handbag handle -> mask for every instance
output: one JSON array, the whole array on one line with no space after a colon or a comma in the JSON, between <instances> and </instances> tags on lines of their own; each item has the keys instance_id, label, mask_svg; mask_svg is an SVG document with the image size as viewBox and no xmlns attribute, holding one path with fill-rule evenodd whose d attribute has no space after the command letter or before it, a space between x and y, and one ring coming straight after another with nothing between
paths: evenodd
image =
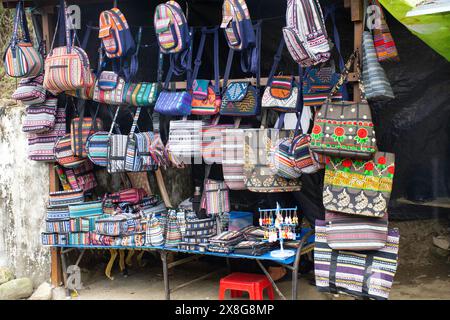
<instances>
[{"instance_id":1,"label":"handbag handle","mask_svg":"<svg viewBox=\"0 0 450 320\"><path fill-rule=\"evenodd\" d=\"M349 73L350 67L354 64L356 59L359 59L359 51L357 48L350 56L347 62L344 67L339 79L332 89L329 93L327 97L325 102L327 103L331 102L332 98L345 82L346 79ZM360 78L358 73L358 81L360 81Z\"/></svg>"}]
</instances>

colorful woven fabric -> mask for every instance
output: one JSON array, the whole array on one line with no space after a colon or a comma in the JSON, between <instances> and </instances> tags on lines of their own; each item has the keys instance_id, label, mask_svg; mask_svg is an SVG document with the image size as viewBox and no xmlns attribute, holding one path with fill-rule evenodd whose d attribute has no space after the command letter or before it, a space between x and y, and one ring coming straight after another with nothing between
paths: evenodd
<instances>
[{"instance_id":1,"label":"colorful woven fabric","mask_svg":"<svg viewBox=\"0 0 450 320\"><path fill-rule=\"evenodd\" d=\"M91 237L89 232L78 232L76 233L69 233L69 239L68 244L71 245L90 245L90 241Z\"/></svg>"},{"instance_id":2,"label":"colorful woven fabric","mask_svg":"<svg viewBox=\"0 0 450 320\"><path fill-rule=\"evenodd\" d=\"M28 159L35 161L52 162L56 161L54 148L56 143L59 138L65 135L66 131L66 121L65 119L66 115L64 107L58 107L56 113L56 118L55 125L52 131L46 133L38 134L28 134Z\"/></svg>"},{"instance_id":3,"label":"colorful woven fabric","mask_svg":"<svg viewBox=\"0 0 450 320\"><path fill-rule=\"evenodd\" d=\"M48 206L47 209L47 221L55 220L59 220L68 219L70 218L68 206L57 206L59 207L53 206Z\"/></svg>"},{"instance_id":4,"label":"colorful woven fabric","mask_svg":"<svg viewBox=\"0 0 450 320\"><path fill-rule=\"evenodd\" d=\"M316 107L320 107L325 101L333 87L339 79L339 74L334 71L336 70L332 67L322 67L310 69L308 73L307 73L303 82L303 96L304 106ZM342 88L332 96L332 101L340 101L343 99L342 92Z\"/></svg>"},{"instance_id":5,"label":"colorful woven fabric","mask_svg":"<svg viewBox=\"0 0 450 320\"><path fill-rule=\"evenodd\" d=\"M56 122L57 98L48 98L44 103L40 104L33 105L26 108L26 116L23 123L22 131L28 133L43 133L51 131L54 129Z\"/></svg>"},{"instance_id":6,"label":"colorful woven fabric","mask_svg":"<svg viewBox=\"0 0 450 320\"><path fill-rule=\"evenodd\" d=\"M83 203L84 201L84 195L83 190L79 189L77 190L63 191L51 192L49 195L49 205L52 207L69 206L67 205Z\"/></svg>"},{"instance_id":7,"label":"colorful woven fabric","mask_svg":"<svg viewBox=\"0 0 450 320\"><path fill-rule=\"evenodd\" d=\"M333 250L328 245L326 239L326 226L324 221L316 220L314 259L316 285L319 291L333 293L345 293L353 296L379 300L383 300L388 299L390 290L392 286L397 268L398 261L399 239L399 233L398 229L389 229L386 246L379 250L358 252Z\"/></svg>"},{"instance_id":8,"label":"colorful woven fabric","mask_svg":"<svg viewBox=\"0 0 450 320\"><path fill-rule=\"evenodd\" d=\"M90 232L90 241L91 245L104 246L111 246L120 245L121 241L121 237L104 235L100 234L96 232Z\"/></svg>"},{"instance_id":9,"label":"colorful woven fabric","mask_svg":"<svg viewBox=\"0 0 450 320\"><path fill-rule=\"evenodd\" d=\"M229 47L235 50L240 51L247 48L249 46L255 41L255 34L246 34L251 28L251 19L248 7L245 0L227 0L223 2L222 11L222 18L221 27L224 31Z\"/></svg>"},{"instance_id":10,"label":"colorful woven fabric","mask_svg":"<svg viewBox=\"0 0 450 320\"><path fill-rule=\"evenodd\" d=\"M83 158L87 158L86 143L89 136L93 134L97 131L101 131L103 124L102 120L98 118L95 119L95 124L94 121L91 117L85 117L81 120L80 118L74 118L71 123L71 147L74 155Z\"/></svg>"},{"instance_id":11,"label":"colorful woven fabric","mask_svg":"<svg viewBox=\"0 0 450 320\"><path fill-rule=\"evenodd\" d=\"M180 243L182 239L182 235L180 229L180 227L178 223L177 214L176 210L169 210L168 213L167 227L165 241L165 246L168 247L177 247L179 243Z\"/></svg>"},{"instance_id":12,"label":"colorful woven fabric","mask_svg":"<svg viewBox=\"0 0 450 320\"><path fill-rule=\"evenodd\" d=\"M185 50L188 46L190 40L187 22L186 18L179 4L175 1L167 1L166 3L160 4L156 7L154 17L154 26L161 51L166 54L171 53L177 53Z\"/></svg>"},{"instance_id":13,"label":"colorful woven fabric","mask_svg":"<svg viewBox=\"0 0 450 320\"><path fill-rule=\"evenodd\" d=\"M94 168L92 163L88 161L84 161L80 166L73 168L64 170L68 181L72 189L81 189L85 192L89 191L93 189L97 186L97 181L93 170Z\"/></svg>"},{"instance_id":14,"label":"colorful woven fabric","mask_svg":"<svg viewBox=\"0 0 450 320\"><path fill-rule=\"evenodd\" d=\"M153 246L160 246L164 245L164 239L163 228L159 219L154 215L153 215L151 219L148 221L148 224L146 234L146 239L145 241L146 245Z\"/></svg>"},{"instance_id":15,"label":"colorful woven fabric","mask_svg":"<svg viewBox=\"0 0 450 320\"><path fill-rule=\"evenodd\" d=\"M102 205L102 201L90 201L92 202L87 202L76 204L69 205L70 218L76 218L102 215L103 213Z\"/></svg>"},{"instance_id":16,"label":"colorful woven fabric","mask_svg":"<svg viewBox=\"0 0 450 320\"><path fill-rule=\"evenodd\" d=\"M8 75L12 77L31 77L39 75L42 71L44 66L43 59L39 52L34 48L32 43L28 42L18 42L14 44L10 44L6 51L4 58L4 64L5 70Z\"/></svg>"},{"instance_id":17,"label":"colorful woven fabric","mask_svg":"<svg viewBox=\"0 0 450 320\"><path fill-rule=\"evenodd\" d=\"M105 131L99 131L89 136L86 143L86 150L88 158L96 165L103 167L107 166L108 143L109 141L109 133Z\"/></svg>"},{"instance_id":18,"label":"colorful woven fabric","mask_svg":"<svg viewBox=\"0 0 450 320\"><path fill-rule=\"evenodd\" d=\"M56 160L60 165L66 168L74 168L79 166L87 160L84 158L75 156L72 150L72 140L70 134L66 134L66 135L58 139L54 146L54 152Z\"/></svg>"},{"instance_id":19,"label":"colorful woven fabric","mask_svg":"<svg viewBox=\"0 0 450 320\"><path fill-rule=\"evenodd\" d=\"M172 91L162 91L157 100L155 107L155 111L161 114L171 116L187 116L191 114L192 95L186 91L178 91L180 92Z\"/></svg>"},{"instance_id":20,"label":"colorful woven fabric","mask_svg":"<svg viewBox=\"0 0 450 320\"><path fill-rule=\"evenodd\" d=\"M298 179L301 175L301 171L296 168L294 160L293 147L293 142L292 138L282 138L275 143L271 150L270 161L270 167L273 173L281 177L288 179Z\"/></svg>"},{"instance_id":21,"label":"colorful woven fabric","mask_svg":"<svg viewBox=\"0 0 450 320\"><path fill-rule=\"evenodd\" d=\"M70 230L70 221L69 219L66 219L62 220L46 220L46 232L53 233L68 233Z\"/></svg>"},{"instance_id":22,"label":"colorful woven fabric","mask_svg":"<svg viewBox=\"0 0 450 320\"><path fill-rule=\"evenodd\" d=\"M325 215L327 238L327 243L332 249L341 250L352 250L356 251L363 250L377 250L384 247L386 243L388 228L388 214L386 214L381 218L360 217L326 211Z\"/></svg>"},{"instance_id":23,"label":"colorful woven fabric","mask_svg":"<svg viewBox=\"0 0 450 320\"><path fill-rule=\"evenodd\" d=\"M201 159L201 135L202 121L198 120L170 120L169 138L167 146L168 152L174 157L180 158L180 159L189 165L192 157Z\"/></svg>"},{"instance_id":24,"label":"colorful woven fabric","mask_svg":"<svg viewBox=\"0 0 450 320\"><path fill-rule=\"evenodd\" d=\"M120 245L123 246L143 246L146 244L145 239L146 241L145 233L141 233L143 232L139 233L134 233L136 234L122 236L121 239Z\"/></svg>"},{"instance_id":25,"label":"colorful woven fabric","mask_svg":"<svg viewBox=\"0 0 450 320\"><path fill-rule=\"evenodd\" d=\"M376 28L377 24L373 30L373 38L377 56L379 62L386 61L393 61L397 62L400 60L398 52L394 41L391 33L387 24L383 11L382 6L380 5L378 0L374 0L376 1L371 1L375 6L376 4L381 12L380 22L381 20L380 28Z\"/></svg>"},{"instance_id":26,"label":"colorful woven fabric","mask_svg":"<svg viewBox=\"0 0 450 320\"><path fill-rule=\"evenodd\" d=\"M53 245L65 245L69 244L68 234L66 233L61 234L44 232L45 233L41 233L41 239L42 245L52 246Z\"/></svg>"},{"instance_id":27,"label":"colorful woven fabric","mask_svg":"<svg viewBox=\"0 0 450 320\"><path fill-rule=\"evenodd\" d=\"M309 174L314 173L323 168L319 165L314 160L309 148L310 136L306 134L304 135L299 135L294 138L293 145L293 150L294 164L297 170L299 170L305 174Z\"/></svg>"},{"instance_id":28,"label":"colorful woven fabric","mask_svg":"<svg viewBox=\"0 0 450 320\"><path fill-rule=\"evenodd\" d=\"M273 80L271 85L266 87L262 99L262 104L261 102L263 108L270 108L276 111L285 112L295 112L297 109L298 92L299 88L294 82L293 76L276 76Z\"/></svg>"},{"instance_id":29,"label":"colorful woven fabric","mask_svg":"<svg viewBox=\"0 0 450 320\"><path fill-rule=\"evenodd\" d=\"M204 187L204 194L202 198L202 202L201 207L206 209L207 214L214 215L225 213L230 211L230 206L229 191L224 182L210 179L206 179Z\"/></svg>"},{"instance_id":30,"label":"colorful woven fabric","mask_svg":"<svg viewBox=\"0 0 450 320\"><path fill-rule=\"evenodd\" d=\"M110 71L103 71L99 77L95 85L94 89L93 100L100 103L112 105L122 105L123 103L124 92L126 84L125 80L121 77L117 76L114 72ZM116 76L115 79L112 75Z\"/></svg>"},{"instance_id":31,"label":"colorful woven fabric","mask_svg":"<svg viewBox=\"0 0 450 320\"><path fill-rule=\"evenodd\" d=\"M109 173L125 172L125 158L128 140L128 135L111 135L109 139L108 148L108 154L107 169Z\"/></svg>"},{"instance_id":32,"label":"colorful woven fabric","mask_svg":"<svg viewBox=\"0 0 450 320\"><path fill-rule=\"evenodd\" d=\"M191 106L191 114L196 115L213 115L219 113L221 104L221 97L215 93L214 88L211 84L210 86L211 80L200 80L196 79L198 80L194 80L193 86L193 90Z\"/></svg>"},{"instance_id":33,"label":"colorful woven fabric","mask_svg":"<svg viewBox=\"0 0 450 320\"><path fill-rule=\"evenodd\" d=\"M224 180L229 189L234 190L245 190L246 186L244 180L244 129L223 129L222 144L222 164Z\"/></svg>"},{"instance_id":34,"label":"colorful woven fabric","mask_svg":"<svg viewBox=\"0 0 450 320\"><path fill-rule=\"evenodd\" d=\"M324 183L323 202L326 209L331 211L357 215L381 217L386 214L392 188L393 179L395 171L395 155L390 153L377 152L372 160L360 161L354 159L330 157L326 167Z\"/></svg>"},{"instance_id":35,"label":"colorful woven fabric","mask_svg":"<svg viewBox=\"0 0 450 320\"><path fill-rule=\"evenodd\" d=\"M141 202L147 195L144 189L140 188L132 188L128 189L125 189L115 193L113 193L107 196L107 199L109 199L114 203L118 203L137 204Z\"/></svg>"},{"instance_id":36,"label":"colorful woven fabric","mask_svg":"<svg viewBox=\"0 0 450 320\"><path fill-rule=\"evenodd\" d=\"M41 74L40 76L28 78L24 78L20 80L19 85L12 95L12 98L16 100L22 101L23 104L28 105L34 105L44 103L46 100L46 91L43 87L43 75Z\"/></svg>"},{"instance_id":37,"label":"colorful woven fabric","mask_svg":"<svg viewBox=\"0 0 450 320\"><path fill-rule=\"evenodd\" d=\"M222 100L220 112L221 115L234 116L256 116L259 112L258 93L257 89L248 82L233 82L228 84L225 90Z\"/></svg>"},{"instance_id":38,"label":"colorful woven fabric","mask_svg":"<svg viewBox=\"0 0 450 320\"><path fill-rule=\"evenodd\" d=\"M157 83L139 82L141 83L128 83L125 85L123 99L123 103L134 106L141 106L146 107L155 105L161 90L161 85Z\"/></svg>"}]
</instances>

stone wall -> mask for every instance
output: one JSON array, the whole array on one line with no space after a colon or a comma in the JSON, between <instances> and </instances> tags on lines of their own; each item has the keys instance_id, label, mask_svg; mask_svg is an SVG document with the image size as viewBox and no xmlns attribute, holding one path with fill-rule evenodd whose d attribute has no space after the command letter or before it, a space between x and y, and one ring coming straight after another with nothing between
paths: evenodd
<instances>
[{"instance_id":1,"label":"stone wall","mask_svg":"<svg viewBox=\"0 0 450 320\"><path fill-rule=\"evenodd\" d=\"M27 141L26 136L21 130L22 120L25 114L23 106L16 105L14 101L0 100L0 266L8 266L13 270L17 277L31 277L36 285L50 277L50 261L49 250L41 245L40 234L45 228L45 203L47 202L49 186L48 171L48 164L29 161L27 157Z\"/></svg>"}]
</instances>

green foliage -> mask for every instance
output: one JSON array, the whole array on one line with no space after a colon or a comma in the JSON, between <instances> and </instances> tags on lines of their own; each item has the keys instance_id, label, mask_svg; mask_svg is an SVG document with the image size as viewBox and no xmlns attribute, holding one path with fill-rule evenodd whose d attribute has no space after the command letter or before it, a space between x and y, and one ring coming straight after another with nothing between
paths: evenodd
<instances>
[{"instance_id":1,"label":"green foliage","mask_svg":"<svg viewBox=\"0 0 450 320\"><path fill-rule=\"evenodd\" d=\"M13 28L14 10L5 9L3 6L0 6L0 51L2 56L7 47L9 43ZM16 86L16 80L6 75L2 64L0 68L0 98L10 98L10 97Z\"/></svg>"}]
</instances>

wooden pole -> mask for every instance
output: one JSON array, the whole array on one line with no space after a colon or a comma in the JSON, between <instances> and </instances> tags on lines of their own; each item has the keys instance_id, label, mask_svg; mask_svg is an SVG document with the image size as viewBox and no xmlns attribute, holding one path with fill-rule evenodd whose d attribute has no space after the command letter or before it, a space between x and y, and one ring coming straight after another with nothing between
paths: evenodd
<instances>
[{"instance_id":1,"label":"wooden pole","mask_svg":"<svg viewBox=\"0 0 450 320\"><path fill-rule=\"evenodd\" d=\"M52 247L51 250L51 284L55 287L61 286L62 281L62 268L61 257L60 253L61 249L60 248ZM49 164L49 191L54 192L59 190L59 180L57 176L56 172L54 168L54 164Z\"/></svg>"},{"instance_id":2,"label":"wooden pole","mask_svg":"<svg viewBox=\"0 0 450 320\"><path fill-rule=\"evenodd\" d=\"M351 0L350 6L351 8L351 19L354 24L354 50L359 50L360 55L361 57L362 51L361 45L362 39L362 34L364 29L363 16L364 18L363 9L363 0ZM358 82L353 83L353 93L354 91L353 99L356 103L361 101L361 93ZM356 80L354 75L352 75L353 80ZM356 65L353 70L356 71Z\"/></svg>"}]
</instances>

